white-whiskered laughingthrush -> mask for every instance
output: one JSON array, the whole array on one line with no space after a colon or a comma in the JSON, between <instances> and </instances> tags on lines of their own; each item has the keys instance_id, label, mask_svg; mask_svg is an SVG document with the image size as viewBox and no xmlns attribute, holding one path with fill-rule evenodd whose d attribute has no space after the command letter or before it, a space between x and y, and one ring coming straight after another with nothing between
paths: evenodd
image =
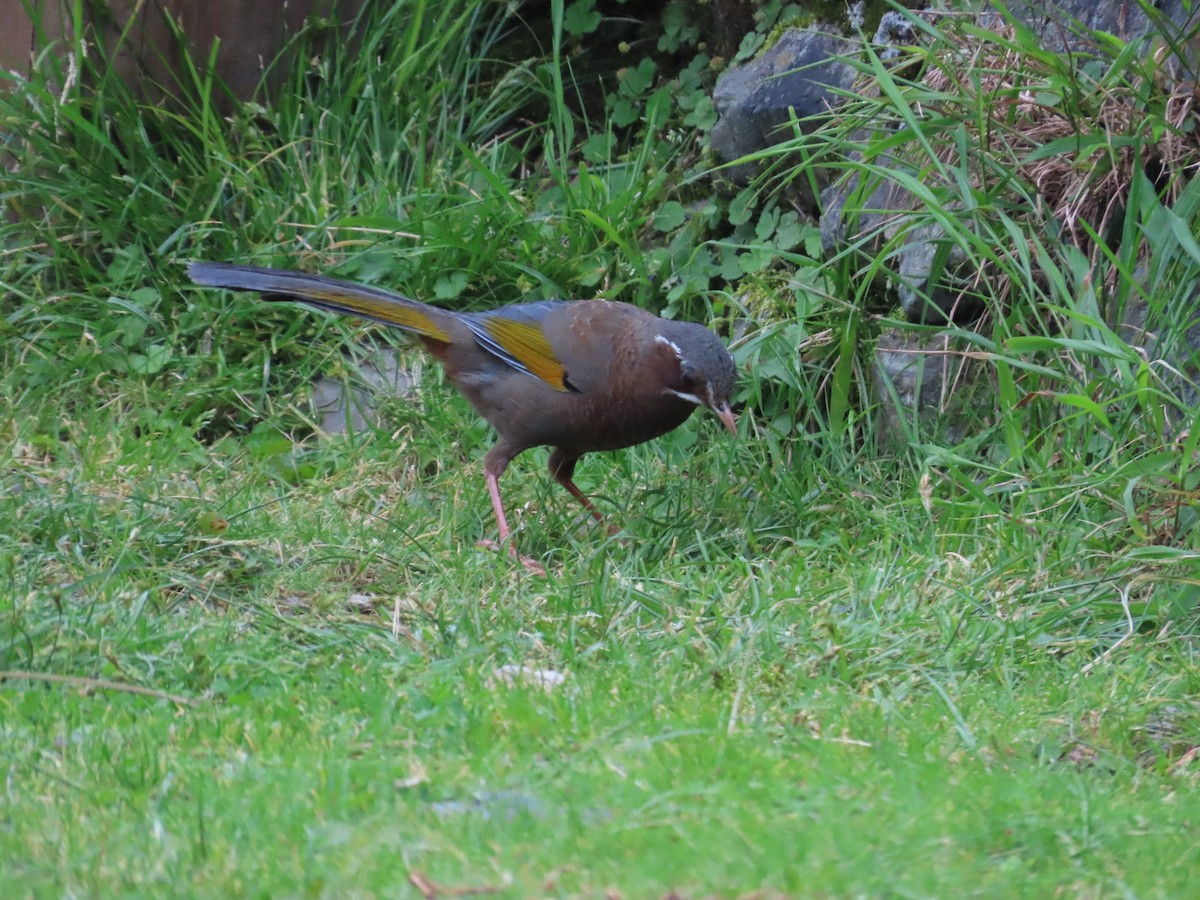
<instances>
[{"instance_id":1,"label":"white-whiskered laughingthrush","mask_svg":"<svg viewBox=\"0 0 1200 900\"><path fill-rule=\"evenodd\" d=\"M512 459L534 446L550 446L549 471L598 521L602 516L572 480L576 462L586 452L618 449L644 442L677 428L700 405L711 409L730 432L737 434L730 402L736 370L731 354L713 332L699 324L664 319L624 302L595 300L525 302L483 312L451 312L381 289L299 272L208 262L191 262L186 271L197 285L261 293L264 299L291 301L379 322L416 335L445 368L449 379L495 430L499 438L484 457L484 472L502 543L511 537L497 482ZM522 558L528 569L540 571L538 563Z\"/></svg>"}]
</instances>

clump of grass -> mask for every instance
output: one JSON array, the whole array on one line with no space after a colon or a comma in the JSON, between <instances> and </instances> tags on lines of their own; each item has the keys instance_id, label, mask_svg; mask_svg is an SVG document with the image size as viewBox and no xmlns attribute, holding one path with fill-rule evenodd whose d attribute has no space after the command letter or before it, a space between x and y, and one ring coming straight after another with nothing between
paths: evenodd
<instances>
[{"instance_id":1,"label":"clump of grass","mask_svg":"<svg viewBox=\"0 0 1200 900\"><path fill-rule=\"evenodd\" d=\"M1169 30L1127 45L1105 35L1089 35L1092 53L1058 54L1043 50L1032 33L1008 20L988 29L960 16L938 21L914 16L922 40L903 64L885 67L868 46L859 65L878 93L855 98L813 137L785 144L780 153L805 152L815 163L858 180L857 201L862 206L878 185L894 183L910 201L885 214L878 234L866 236L831 262L833 274L862 302L873 284L900 279L897 260L909 235L933 225L946 252L951 246L964 260L942 278L984 309L983 318L949 332L995 381L996 403L991 422L958 453L932 447L913 448L932 481L928 501L947 524L960 513L984 522L998 516L1028 523L1054 521L1072 509L1086 566L1138 584L1139 609L1184 609L1173 600L1194 576L1197 529L1188 506L1197 489L1192 422L1197 379L1193 287L1200 262L1184 225L1196 207L1188 174L1197 161L1189 85L1166 50L1180 42ZM878 247L868 259L859 248Z\"/></svg>"}]
</instances>

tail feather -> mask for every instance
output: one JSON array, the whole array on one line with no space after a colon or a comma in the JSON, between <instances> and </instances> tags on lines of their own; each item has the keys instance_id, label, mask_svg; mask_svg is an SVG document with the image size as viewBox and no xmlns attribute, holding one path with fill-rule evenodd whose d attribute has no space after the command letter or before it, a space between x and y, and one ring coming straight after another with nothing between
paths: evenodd
<instances>
[{"instance_id":1,"label":"tail feather","mask_svg":"<svg viewBox=\"0 0 1200 900\"><path fill-rule=\"evenodd\" d=\"M192 281L201 286L259 292L264 299L300 302L314 307L375 321L442 342L449 342L450 336L443 325L453 314L392 292L328 277L292 271L210 262L194 261L187 264L187 272Z\"/></svg>"}]
</instances>

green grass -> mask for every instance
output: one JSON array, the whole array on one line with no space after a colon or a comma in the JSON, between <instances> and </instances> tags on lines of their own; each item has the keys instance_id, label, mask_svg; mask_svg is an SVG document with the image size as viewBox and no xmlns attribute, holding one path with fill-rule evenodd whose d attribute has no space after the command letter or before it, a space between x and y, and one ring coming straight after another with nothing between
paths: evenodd
<instances>
[{"instance_id":1,"label":"green grass","mask_svg":"<svg viewBox=\"0 0 1200 900\"><path fill-rule=\"evenodd\" d=\"M297 72L287 101L222 121L203 76L177 107L142 107L113 83L60 95L52 71L0 99L15 165L0 194L13 214L0 227L0 505L0 866L7 896L407 896L491 887L504 896L1043 896L1188 896L1199 870L1196 448L1200 435L1182 386L1124 342L1099 311L1102 279L996 206L944 217L985 264L1006 264L1011 303L974 331L956 330L999 384L996 406L961 446L943 446L915 430L900 453L884 452L875 411L863 405L870 336L887 322L864 306L849 254L824 266L776 209L757 224L719 203L676 229L695 159L667 85L621 94L645 113L634 128L581 115L556 60L496 63L508 21L487 4L461 2L419 21L398 5L363 53ZM349 437L318 438L305 387L316 373L355 377L342 352L361 324L184 285L179 263L197 256L332 269L451 305L485 307L524 296L606 295L697 318L739 319L742 411L737 441L702 415L650 445L585 458L576 479L621 533L599 529L545 473L545 450L520 456L501 483L521 550L547 564L546 579L475 545L495 530L481 468L489 432L431 362L402 347L403 364L421 377L413 397L389 401L379 424ZM1186 300L1195 281L1190 188L1169 205L1142 183L1127 228L1156 244L1152 292ZM1027 228L1028 259L987 258L986 228ZM1138 251L1127 243L1100 262L1129 275ZM745 274L702 296L681 287L718 280L717 270ZM562 675L561 684L512 677L513 667ZM503 127L540 108L546 126ZM349 102L365 85L378 92L377 106Z\"/></svg>"},{"instance_id":2,"label":"green grass","mask_svg":"<svg viewBox=\"0 0 1200 900\"><path fill-rule=\"evenodd\" d=\"M582 471L607 510L629 509L617 540L588 525L542 472L537 452L514 466L506 494L520 512L522 548L550 562L545 581L472 544L493 529L478 462L485 436L449 388L435 384L383 431L304 447L311 478L288 484L233 442L189 456L163 440L121 435L106 410L95 411L78 432L106 435L85 448L10 465L0 512L21 541L5 571L5 668L78 678L78 682L9 679L0 693L8 790L0 841L6 872L23 893L396 894L415 871L444 886L504 886L511 895L748 891L933 894L1127 890L1138 895L1185 893L1195 865L1195 766L1182 758L1196 737L1197 659L1173 634L1136 634L1104 656L1124 627L1114 598L1121 587L1071 555L1073 536L943 528L923 513L917 480L893 463L764 472L760 442L731 446L712 422L690 423L691 446L659 445L590 459ZM566 673L559 688L503 684L496 672L514 664ZM115 680L179 698L130 694L90 683ZM1148 738L1146 724L1166 715L1174 734ZM215 534L208 513L229 523Z\"/></svg>"},{"instance_id":3,"label":"green grass","mask_svg":"<svg viewBox=\"0 0 1200 900\"><path fill-rule=\"evenodd\" d=\"M5 870L30 892L143 893L396 894L414 871L448 887L504 886L512 895L742 891L762 886L775 891L925 895L1077 892L1186 893L1196 862L1194 801L1162 774L1147 774L1114 753L1081 770L1039 758L1038 742L1064 742L1073 727L1045 712L1048 699L1060 713L1087 715L1102 703L1101 730L1136 712L1147 698L1094 681L1074 691L1054 666L1026 676L1027 686L945 684L946 699L905 697L901 683L863 694L822 677L772 686L718 687L648 636L626 636L620 654L635 663L577 659L561 691L496 689L486 673L507 654L486 646L447 659L366 635L358 627L324 630L308 652L277 646L286 633L272 628L235 641L248 659L224 659L228 687L220 700L185 709L123 695L105 697L35 690L5 697L6 716L27 724L5 735L21 760L10 769L10 823ZM230 642L237 625L208 618L191 636L204 644Z\"/></svg>"}]
</instances>

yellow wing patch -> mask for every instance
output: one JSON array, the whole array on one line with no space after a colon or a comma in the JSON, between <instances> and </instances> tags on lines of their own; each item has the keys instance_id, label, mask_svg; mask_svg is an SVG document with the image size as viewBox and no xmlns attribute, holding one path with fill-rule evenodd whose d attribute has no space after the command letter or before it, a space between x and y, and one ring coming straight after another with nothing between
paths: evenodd
<instances>
[{"instance_id":1,"label":"yellow wing patch","mask_svg":"<svg viewBox=\"0 0 1200 900\"><path fill-rule=\"evenodd\" d=\"M395 301L324 288L309 288L300 296L310 303L339 311L354 314L440 341L449 342L450 335L435 323L431 317L417 306L409 307Z\"/></svg>"},{"instance_id":2,"label":"yellow wing patch","mask_svg":"<svg viewBox=\"0 0 1200 900\"><path fill-rule=\"evenodd\" d=\"M480 323L486 333L481 333L474 322L472 329L484 345L514 367L538 378L557 391L566 392L571 389L566 385L566 372L538 324L519 321L500 315L483 317Z\"/></svg>"}]
</instances>

